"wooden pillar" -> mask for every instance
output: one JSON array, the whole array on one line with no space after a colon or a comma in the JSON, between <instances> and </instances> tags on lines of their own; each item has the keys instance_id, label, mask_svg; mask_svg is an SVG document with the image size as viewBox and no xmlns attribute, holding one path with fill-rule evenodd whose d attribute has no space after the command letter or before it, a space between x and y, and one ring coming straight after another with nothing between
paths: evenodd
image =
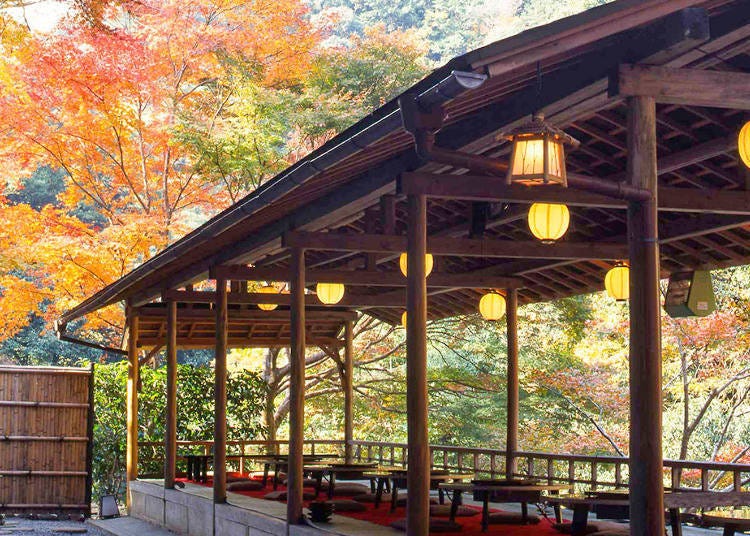
<instances>
[{"instance_id":1,"label":"wooden pillar","mask_svg":"<svg viewBox=\"0 0 750 536\"><path fill-rule=\"evenodd\" d=\"M214 388L215 400L215 421L213 463L214 474L213 487L215 503L226 503L226 446L227 436L226 415L227 393L226 389L227 377L227 342L228 336L227 285L225 279L216 279L217 294L215 334L216 332L215 357L215 384Z\"/></svg>"},{"instance_id":2,"label":"wooden pillar","mask_svg":"<svg viewBox=\"0 0 750 536\"><path fill-rule=\"evenodd\" d=\"M655 100L651 97L629 97L628 102L628 149L627 172L632 185L652 191L651 199L640 202L628 202L628 238L630 262L630 490L630 518L631 536L660 535L664 533L662 426L660 303L659 279L660 273L657 218L657 173Z\"/></svg>"},{"instance_id":3,"label":"wooden pillar","mask_svg":"<svg viewBox=\"0 0 750 536\"><path fill-rule=\"evenodd\" d=\"M506 327L507 331L507 400L506 453L506 478L512 478L517 471L518 433L519 415L519 374L518 351L518 335L517 312L518 305L517 290L510 288L507 292Z\"/></svg>"},{"instance_id":4,"label":"wooden pillar","mask_svg":"<svg viewBox=\"0 0 750 536\"><path fill-rule=\"evenodd\" d=\"M138 473L138 394L137 387L139 375L139 360L137 344L138 336L138 317L128 309L128 340L127 344L128 354L128 373L126 391L126 407L127 435L126 458L127 504L129 509L131 502L129 482L137 479Z\"/></svg>"},{"instance_id":5,"label":"wooden pillar","mask_svg":"<svg viewBox=\"0 0 750 536\"><path fill-rule=\"evenodd\" d=\"M176 473L177 408L177 303L173 299L167 303L167 330L166 365L167 369L166 388L166 411L165 444L164 486L169 489L174 488L175 477Z\"/></svg>"},{"instance_id":6,"label":"wooden pillar","mask_svg":"<svg viewBox=\"0 0 750 536\"><path fill-rule=\"evenodd\" d=\"M345 330L344 367L342 379L342 389L344 393L344 429L345 451L345 459L347 463L352 463L353 445L351 444L353 440L353 321L346 321L345 326Z\"/></svg>"},{"instance_id":7,"label":"wooden pillar","mask_svg":"<svg viewBox=\"0 0 750 536\"><path fill-rule=\"evenodd\" d=\"M290 352L289 455L287 498L287 524L298 524L302 522L303 492L304 411L305 363L305 267L304 250L294 247L291 252L290 303L290 329L291 333Z\"/></svg>"},{"instance_id":8,"label":"wooden pillar","mask_svg":"<svg viewBox=\"0 0 750 536\"><path fill-rule=\"evenodd\" d=\"M428 433L427 347L426 340L427 300L425 263L427 226L426 221L426 197L422 195L410 195L408 198L407 275L407 387L408 459L408 474L409 499L407 503L407 536L427 536L429 532L429 508L430 468L431 464Z\"/></svg>"}]
</instances>

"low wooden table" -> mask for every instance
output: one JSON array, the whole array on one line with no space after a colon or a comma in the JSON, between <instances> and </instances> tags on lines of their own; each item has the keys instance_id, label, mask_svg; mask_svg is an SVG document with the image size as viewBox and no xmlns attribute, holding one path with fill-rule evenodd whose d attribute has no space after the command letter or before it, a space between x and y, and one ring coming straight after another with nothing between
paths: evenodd
<instances>
[{"instance_id":1,"label":"low wooden table","mask_svg":"<svg viewBox=\"0 0 750 536\"><path fill-rule=\"evenodd\" d=\"M198 482L207 482L208 463L213 461L213 455L187 454L183 456L187 463L187 479Z\"/></svg>"},{"instance_id":2,"label":"low wooden table","mask_svg":"<svg viewBox=\"0 0 750 536\"><path fill-rule=\"evenodd\" d=\"M439 485L439 488L453 492L451 507L450 520L455 521L457 510L462 501L461 497L463 492L473 492L476 498L482 501L483 506L482 513L482 531L486 532L489 525L489 502L517 502L521 504L522 512L522 519L525 523L528 518L528 503L538 503L543 501L548 493L556 493L570 489L570 485L548 485L544 484L526 485L512 485L484 483L444 483Z\"/></svg>"},{"instance_id":3,"label":"low wooden table","mask_svg":"<svg viewBox=\"0 0 750 536\"><path fill-rule=\"evenodd\" d=\"M626 490L615 493L620 497L613 497L613 492L606 492L598 496L594 494L587 496L573 495L552 498L547 502L554 505L559 522L559 506L563 505L573 509L572 535L577 536L586 534L589 511L596 511L597 517L613 519L607 515L606 510L618 512L616 519L629 519L629 498ZM682 528L680 508L714 508L722 506L735 506L750 505L750 492L667 491L664 495L664 505L670 514L670 522L673 536L682 536Z\"/></svg>"},{"instance_id":4,"label":"low wooden table","mask_svg":"<svg viewBox=\"0 0 750 536\"><path fill-rule=\"evenodd\" d=\"M262 463L264 467L262 483L263 483L264 487L267 483L271 466L274 466L273 485L273 489L277 490L279 482L279 478L278 476L280 471L288 471L289 459L289 455L267 455L269 456L256 457L252 458L258 463ZM307 455L303 455L303 463L314 463L322 461L325 457L332 457L328 455Z\"/></svg>"},{"instance_id":5,"label":"low wooden table","mask_svg":"<svg viewBox=\"0 0 750 536\"><path fill-rule=\"evenodd\" d=\"M334 464L326 465L304 466L303 472L312 476L317 481L316 490L316 495L321 491L323 478L327 476L329 481L328 492L328 500L333 498L336 480L338 478L342 480L352 480L368 478L364 474L370 471L379 469L377 463L364 463Z\"/></svg>"},{"instance_id":6,"label":"low wooden table","mask_svg":"<svg viewBox=\"0 0 750 536\"><path fill-rule=\"evenodd\" d=\"M712 510L704 512L702 516L704 523L719 527L723 527L723 536L734 536L736 532L750 530L750 509L743 509L739 510Z\"/></svg>"},{"instance_id":7,"label":"low wooden table","mask_svg":"<svg viewBox=\"0 0 750 536\"><path fill-rule=\"evenodd\" d=\"M389 488L391 492L391 513L395 512L398 500L398 490L404 488L408 489L406 470L403 468L381 469L381 471L364 473L366 477L377 480L377 488L375 494L374 507L378 508L382 499L384 488ZM430 474L430 489L438 490L440 504L444 504L444 496L445 490L441 488L441 484L446 483L461 483L465 480L469 480L475 478L475 473L445 473L441 471Z\"/></svg>"}]
</instances>

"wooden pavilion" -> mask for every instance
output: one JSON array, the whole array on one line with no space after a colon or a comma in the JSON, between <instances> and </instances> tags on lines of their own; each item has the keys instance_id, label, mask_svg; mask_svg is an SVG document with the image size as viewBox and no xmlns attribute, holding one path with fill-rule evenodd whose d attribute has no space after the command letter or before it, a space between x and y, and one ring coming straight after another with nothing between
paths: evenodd
<instances>
[{"instance_id":1,"label":"wooden pavilion","mask_svg":"<svg viewBox=\"0 0 750 536\"><path fill-rule=\"evenodd\" d=\"M291 347L290 461L287 523L301 522L305 346L344 348L349 373L345 382L347 444L352 440L351 391L351 327L357 310L394 324L407 311L408 535L428 534L430 456L427 431L426 320L476 311L478 299L487 291L499 289L507 298L508 374L507 472L513 474L518 430L517 307L603 289L605 273L619 261L630 261L630 443L631 535L664 534L661 416L660 278L675 272L733 266L750 262L750 174L738 157L738 131L750 117L750 0L621 0L520 34L457 57L216 217L61 317L58 329L96 309L122 301L127 302L129 374L128 393L128 476L134 479L137 465L137 379L140 350L166 347L169 372L165 486L174 486L177 347L216 348L215 503L226 501L226 356L228 347ZM580 146L567 154L567 188L556 184L529 185L506 182L511 144L500 134L524 124L534 112L543 112L547 122L580 140ZM570 231L554 244L542 243L531 236L526 221L529 203L563 203L570 208ZM325 306L308 289L317 281L347 285L343 301ZM289 294L248 293L248 282L288 282ZM192 290L194 282L215 279L215 292ZM399 271L399 253L408 252L407 278ZM435 270L426 277L425 253L435 255ZM259 310L254 304L277 304L274 311Z\"/></svg>"}]
</instances>

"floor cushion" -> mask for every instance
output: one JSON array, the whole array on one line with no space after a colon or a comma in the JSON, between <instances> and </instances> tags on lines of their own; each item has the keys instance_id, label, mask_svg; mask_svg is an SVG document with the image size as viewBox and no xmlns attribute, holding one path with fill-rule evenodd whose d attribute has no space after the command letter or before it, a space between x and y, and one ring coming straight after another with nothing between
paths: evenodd
<instances>
[{"instance_id":1,"label":"floor cushion","mask_svg":"<svg viewBox=\"0 0 750 536\"><path fill-rule=\"evenodd\" d=\"M438 517L446 517L450 516L451 504L438 505L431 505L430 510L430 515ZM468 517L477 515L481 512L477 509L463 505L459 505L456 513L456 517Z\"/></svg>"},{"instance_id":2,"label":"floor cushion","mask_svg":"<svg viewBox=\"0 0 750 536\"><path fill-rule=\"evenodd\" d=\"M521 513L511 512L493 512L489 514L489 524L516 524L520 525L525 524L538 524L540 520L538 516L534 514L528 514L525 522Z\"/></svg>"},{"instance_id":3,"label":"floor cushion","mask_svg":"<svg viewBox=\"0 0 750 536\"><path fill-rule=\"evenodd\" d=\"M628 525L624 524L604 521L590 521L587 523L586 532L588 534L592 534L609 530L629 530ZM572 530L572 527L570 523L557 523L552 526L558 531L565 534L571 534Z\"/></svg>"},{"instance_id":4,"label":"floor cushion","mask_svg":"<svg viewBox=\"0 0 750 536\"><path fill-rule=\"evenodd\" d=\"M370 492L370 487L362 484L352 483L336 483L334 487L334 496L345 495L359 495Z\"/></svg>"},{"instance_id":5,"label":"floor cushion","mask_svg":"<svg viewBox=\"0 0 750 536\"><path fill-rule=\"evenodd\" d=\"M603 531L599 531L591 534L591 536L630 536L630 531L628 528L620 529L610 529Z\"/></svg>"},{"instance_id":6,"label":"floor cushion","mask_svg":"<svg viewBox=\"0 0 750 536\"><path fill-rule=\"evenodd\" d=\"M227 484L227 491L258 491L264 489L263 483L258 481L252 480L246 480L242 481L235 481Z\"/></svg>"},{"instance_id":7,"label":"floor cushion","mask_svg":"<svg viewBox=\"0 0 750 536\"><path fill-rule=\"evenodd\" d=\"M276 500L283 501L287 499L287 494L286 490L278 490L266 494L263 498L267 500ZM313 500L316 498L316 494L313 492L303 491L303 500Z\"/></svg>"},{"instance_id":8,"label":"floor cushion","mask_svg":"<svg viewBox=\"0 0 750 536\"><path fill-rule=\"evenodd\" d=\"M355 495L351 498L355 501L362 503L374 503L376 495L373 493L364 493L359 495ZM391 499L391 494L384 492L381 497L381 503L390 503Z\"/></svg>"}]
</instances>

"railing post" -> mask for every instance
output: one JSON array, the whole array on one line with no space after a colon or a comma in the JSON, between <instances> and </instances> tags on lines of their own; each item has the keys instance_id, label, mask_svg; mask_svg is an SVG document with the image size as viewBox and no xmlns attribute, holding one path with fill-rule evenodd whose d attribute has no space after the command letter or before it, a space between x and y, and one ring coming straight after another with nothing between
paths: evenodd
<instances>
[{"instance_id":1,"label":"railing post","mask_svg":"<svg viewBox=\"0 0 750 536\"><path fill-rule=\"evenodd\" d=\"M576 479L575 464L575 460L569 458L568 463L568 480L571 485L571 486L575 484Z\"/></svg>"},{"instance_id":2,"label":"railing post","mask_svg":"<svg viewBox=\"0 0 750 536\"><path fill-rule=\"evenodd\" d=\"M598 474L598 466L596 461L592 461L594 462L591 462L591 486L592 490L596 490L598 486L597 480Z\"/></svg>"},{"instance_id":3,"label":"railing post","mask_svg":"<svg viewBox=\"0 0 750 536\"><path fill-rule=\"evenodd\" d=\"M554 459L552 458L548 458L547 461L547 480L549 484L553 484L554 480Z\"/></svg>"}]
</instances>

